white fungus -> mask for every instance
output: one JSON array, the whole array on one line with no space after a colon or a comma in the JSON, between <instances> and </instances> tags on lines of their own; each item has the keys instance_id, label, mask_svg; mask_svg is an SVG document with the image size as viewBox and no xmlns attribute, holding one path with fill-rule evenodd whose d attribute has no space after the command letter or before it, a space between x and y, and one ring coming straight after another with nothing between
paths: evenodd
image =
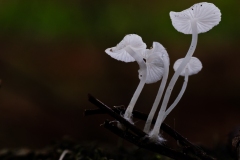
<instances>
[{"instance_id":1,"label":"white fungus","mask_svg":"<svg viewBox=\"0 0 240 160\"><path fill-rule=\"evenodd\" d=\"M169 71L169 67L170 61L169 63L169 58L168 54L166 50L160 43L156 42L153 43L153 47L150 51L152 52L150 53L155 53L155 55L159 57L160 55L160 58L155 58L155 56L149 59L155 62L154 64L157 65L158 62L159 69L158 67L158 69L161 74L162 76L163 74L163 78L160 86L156 97L153 105L149 114L144 128L144 132L148 133L149 132L152 121L153 118L159 104L167 81ZM154 73L151 74L159 74L158 72L153 69L150 71ZM148 66L148 61L146 61L147 63ZM151 57L151 54L147 54L150 55ZM154 77L155 76L150 76L153 77ZM161 68L160 66L161 64ZM151 78L153 79L155 78Z\"/></svg>"},{"instance_id":2,"label":"white fungus","mask_svg":"<svg viewBox=\"0 0 240 160\"><path fill-rule=\"evenodd\" d=\"M126 35L120 43L115 47L109 48L104 51L113 58L124 62L130 62L137 61L138 64L140 68L139 71L139 77L141 77L140 82L128 106L125 112L124 117L127 120L132 123L131 117L132 115L132 111L139 96L145 84L146 80L147 73L147 69L144 59L143 61L142 51L143 53L146 49L146 44L143 42L141 37L135 34L128 34L130 35Z\"/></svg>"},{"instance_id":3,"label":"white fungus","mask_svg":"<svg viewBox=\"0 0 240 160\"><path fill-rule=\"evenodd\" d=\"M221 13L219 9L213 4L212 3L202 2L203 3L198 3L187 9L181 12L170 12L170 16L173 25L176 30L185 34L192 34L192 41L189 49L185 57L174 74L166 90L166 91L156 122L152 131L151 130L150 138L152 137L156 137L159 133L161 125L163 121L165 113L171 93L176 82L179 76L190 60L196 48L198 36L199 33L207 32L219 23L221 19Z\"/></svg>"},{"instance_id":4,"label":"white fungus","mask_svg":"<svg viewBox=\"0 0 240 160\"><path fill-rule=\"evenodd\" d=\"M131 62L135 61L131 54L129 54L126 50L127 47L131 47L135 52L141 52L146 49L146 44L143 42L141 37L135 34L128 34L130 35L126 35L121 42L117 44L117 46L110 48L106 49L105 52L113 58L120 61L127 62Z\"/></svg>"},{"instance_id":5,"label":"white fungus","mask_svg":"<svg viewBox=\"0 0 240 160\"><path fill-rule=\"evenodd\" d=\"M158 81L163 77L164 71L164 60L162 59L166 59L166 60L169 65L169 58L167 53L165 49L161 44L157 42L153 42L153 44L152 48L148 50L148 48L143 54L145 61L146 59L147 71L147 75L146 82L147 84L154 83Z\"/></svg>"},{"instance_id":6,"label":"white fungus","mask_svg":"<svg viewBox=\"0 0 240 160\"><path fill-rule=\"evenodd\" d=\"M165 113L163 121L166 118L167 116L175 107L178 103L182 97L186 89L188 81L188 77L191 75L197 74L202 69L202 65L201 61L197 58L195 57L191 57L190 61L189 62L180 75L185 77L184 80L184 82L180 92L175 100L171 106L167 109ZM182 58L180 59L179 59L175 62L173 67L175 71L176 71L182 62L183 60L183 58Z\"/></svg>"},{"instance_id":7,"label":"white fungus","mask_svg":"<svg viewBox=\"0 0 240 160\"><path fill-rule=\"evenodd\" d=\"M182 76L185 76L186 69L188 69L188 75L192 75L197 74L200 70L201 72L202 67L202 63L201 62L198 58L194 57L191 57L190 61L188 63L185 67L183 71L179 74ZM173 66L174 70L175 71L176 71L182 62L184 58L180 58L182 59L179 59L175 62Z\"/></svg>"},{"instance_id":8,"label":"white fungus","mask_svg":"<svg viewBox=\"0 0 240 160\"><path fill-rule=\"evenodd\" d=\"M185 34L192 34L192 28L191 23L192 21L196 21L197 25L197 29L198 33L203 33L208 31L214 27L214 26L218 25L221 19L221 13L219 9L213 4L212 3L202 2L203 3L198 3L187 9L183 11L179 12L170 12L170 17L172 21L172 24L176 30Z\"/></svg>"}]
</instances>

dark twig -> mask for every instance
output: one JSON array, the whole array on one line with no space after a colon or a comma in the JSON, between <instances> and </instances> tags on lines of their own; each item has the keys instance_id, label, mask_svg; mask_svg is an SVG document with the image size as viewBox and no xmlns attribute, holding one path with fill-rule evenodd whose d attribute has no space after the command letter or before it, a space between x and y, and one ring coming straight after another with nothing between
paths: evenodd
<instances>
[{"instance_id":1,"label":"dark twig","mask_svg":"<svg viewBox=\"0 0 240 160\"><path fill-rule=\"evenodd\" d=\"M116 119L122 124L126 127L134 132L139 135L143 137L147 135L147 134L142 131L126 120L120 115L115 112L110 108L106 105L89 94L88 97L89 97L89 101L94 104L98 107L103 110L111 116Z\"/></svg>"},{"instance_id":2,"label":"dark twig","mask_svg":"<svg viewBox=\"0 0 240 160\"><path fill-rule=\"evenodd\" d=\"M123 124L129 129L141 137L147 137L147 134L142 131L124 119L120 114L123 114L125 111L126 110L122 107L111 108L106 105L97 99L90 95L89 96L89 101L98 107L100 109L90 110L85 110L85 115L89 115L100 114L108 113L108 114L116 119ZM181 145L184 149L184 152L191 152L193 153L200 158L206 160L214 160L214 158L207 155L203 150L198 147L194 145L169 126L167 124L163 123L161 127L161 129L172 137L181 144ZM146 121L147 117L147 115L138 111L133 111L133 117ZM155 122L155 120L153 120L152 124L156 123Z\"/></svg>"},{"instance_id":3,"label":"dark twig","mask_svg":"<svg viewBox=\"0 0 240 160\"><path fill-rule=\"evenodd\" d=\"M149 142L150 141L145 140L146 144L145 142L144 144L142 138L135 135L127 131L124 131L120 129L107 120L106 120L104 124L104 127L108 129L120 137L123 138L128 141L132 143L141 148L143 148L160 154L163 155L167 156L174 159L183 160L192 160L193 158L180 152L178 152L167 147L163 145L155 143L146 143Z\"/></svg>"},{"instance_id":4,"label":"dark twig","mask_svg":"<svg viewBox=\"0 0 240 160\"><path fill-rule=\"evenodd\" d=\"M205 159L208 160L213 160L214 158L207 155L203 150L198 147L194 145L180 134L176 131L173 129L168 125L164 123L163 123L161 127L161 129L177 141L184 148L184 152L191 152L191 151L200 157ZM133 117L141 120L146 121L147 119L147 115L138 111L134 110L136 111L133 111ZM85 114L86 116L91 115L99 114L103 114L107 113L105 112L100 109L96 109L92 110L85 110ZM124 113L125 111L125 109L121 108L112 108L113 111L117 113ZM155 124L156 119L153 119L152 124Z\"/></svg>"},{"instance_id":5,"label":"dark twig","mask_svg":"<svg viewBox=\"0 0 240 160\"><path fill-rule=\"evenodd\" d=\"M184 147L185 151L191 151L201 158L203 158L207 160L213 160L214 158L210 156L207 155L203 150L198 147L194 145L180 134L165 123L162 123L161 128L162 130L172 137L177 141ZM146 121L148 116L145 114L138 111L133 111L133 116L139 119ZM154 119L153 118L152 124L155 124L156 120Z\"/></svg>"}]
</instances>

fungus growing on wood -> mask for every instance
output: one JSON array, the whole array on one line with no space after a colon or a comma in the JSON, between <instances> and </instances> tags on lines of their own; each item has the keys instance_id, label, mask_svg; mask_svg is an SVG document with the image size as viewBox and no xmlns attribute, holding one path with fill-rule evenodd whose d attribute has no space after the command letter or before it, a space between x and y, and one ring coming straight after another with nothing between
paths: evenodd
<instances>
[{"instance_id":1,"label":"fungus growing on wood","mask_svg":"<svg viewBox=\"0 0 240 160\"><path fill-rule=\"evenodd\" d=\"M174 86L179 76L190 60L196 48L198 36L199 33L203 33L208 31L214 27L214 26L218 25L221 19L221 13L219 9L213 4L211 3L203 2L194 5L188 9L185 10L181 12L170 12L170 17L172 21L172 23L175 29L185 34L192 34L192 41L189 49L185 57L174 74L166 90L166 91L156 122L152 131L151 132L150 137L157 138L160 130L161 123L163 122L163 118L167 107L170 96Z\"/></svg>"},{"instance_id":2,"label":"fungus growing on wood","mask_svg":"<svg viewBox=\"0 0 240 160\"><path fill-rule=\"evenodd\" d=\"M160 86L156 97L153 105L149 114L144 128L144 132L147 133L149 132L152 121L153 118L159 104L167 81L169 71L169 67L170 61L169 63L169 58L168 54L166 50L161 44L157 42L153 42L153 46L151 50L150 51L156 55L154 56L159 56L160 57L156 58L153 56L151 59L155 58L154 59L154 61L159 63L160 64L155 63L160 67L158 69L160 73L163 73L160 75L163 75L162 81ZM154 68L150 71L156 74L159 72L155 71L158 68L154 69L156 67L152 67L150 68ZM158 80L161 79L159 76ZM161 63L161 67L160 65ZM152 77L151 79L153 79Z\"/></svg>"},{"instance_id":3,"label":"fungus growing on wood","mask_svg":"<svg viewBox=\"0 0 240 160\"><path fill-rule=\"evenodd\" d=\"M124 62L130 62L137 61L138 64L140 68L139 70L139 74L140 82L128 106L124 115L124 118L132 122L131 118L132 114L132 111L139 96L141 92L146 81L147 72L147 68L144 60L142 54L146 49L146 44L143 42L141 37L135 34L128 34L130 35L126 35L122 41L115 47L109 48L104 51L113 58Z\"/></svg>"},{"instance_id":4,"label":"fungus growing on wood","mask_svg":"<svg viewBox=\"0 0 240 160\"><path fill-rule=\"evenodd\" d=\"M136 60L139 65L140 68L138 72L139 72L139 76L140 82L127 108L124 115L124 118L131 122L132 122L131 118L133 109L138 98L146 82L148 84L156 82L162 78L163 72L163 64L160 53L156 48L158 48L154 46L158 46L158 43L156 42L153 43L153 49L148 50L147 48L146 50L146 44L141 40L143 39L139 36L134 34L130 34L130 35L125 36L123 40L115 47L109 48L105 50L106 53L112 57L118 60L126 62L131 62Z\"/></svg>"}]
</instances>

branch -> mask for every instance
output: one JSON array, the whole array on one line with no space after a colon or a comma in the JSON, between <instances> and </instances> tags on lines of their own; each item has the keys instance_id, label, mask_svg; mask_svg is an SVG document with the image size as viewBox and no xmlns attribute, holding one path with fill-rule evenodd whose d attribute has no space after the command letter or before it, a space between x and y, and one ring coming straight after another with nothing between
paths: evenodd
<instances>
[{"instance_id":1,"label":"branch","mask_svg":"<svg viewBox=\"0 0 240 160\"><path fill-rule=\"evenodd\" d=\"M117 135L122 138L132 143L141 148L143 148L169 157L174 159L183 160L192 160L193 158L180 152L178 152L167 147L161 144L153 143L149 143L149 140L147 139L142 140L142 138L135 135L128 131L124 131L120 129L112 123L110 121L106 120L103 125L103 126Z\"/></svg>"},{"instance_id":2,"label":"branch","mask_svg":"<svg viewBox=\"0 0 240 160\"><path fill-rule=\"evenodd\" d=\"M213 160L214 158L209 156L201 149L193 144L176 131L170 127L170 126L165 123L162 123L161 128L161 129L181 144L184 148L185 152L190 151L191 151L197 155L201 158L203 158L207 160ZM138 111L133 111L133 116L146 122L148 115L145 114ZM155 124L156 120L154 119L153 118L152 124Z\"/></svg>"},{"instance_id":3,"label":"branch","mask_svg":"<svg viewBox=\"0 0 240 160\"><path fill-rule=\"evenodd\" d=\"M87 115L104 114L106 113L113 117L123 124L129 129L141 137L147 137L148 135L144 132L136 127L132 124L130 123L121 116L125 111L124 107L119 107L111 108L106 105L100 101L89 94L88 97L89 97L89 101L98 107L100 109L90 110L85 110L84 115ZM194 145L169 126L167 124L163 123L161 127L162 130L172 137L181 144L182 148L183 146L184 153L188 152L192 152L200 158L206 160L212 160L216 159L212 157L207 155L203 150L198 147ZM133 111L133 117L146 121L147 119L147 115L138 111ZM152 122L152 124L155 124L155 118Z\"/></svg>"},{"instance_id":4,"label":"branch","mask_svg":"<svg viewBox=\"0 0 240 160\"><path fill-rule=\"evenodd\" d=\"M139 135L143 137L148 135L141 130L137 128L132 124L125 119L120 115L115 112L110 108L106 105L89 94L88 97L89 97L89 101L107 113L111 116L116 119L126 127L134 132Z\"/></svg>"}]
</instances>

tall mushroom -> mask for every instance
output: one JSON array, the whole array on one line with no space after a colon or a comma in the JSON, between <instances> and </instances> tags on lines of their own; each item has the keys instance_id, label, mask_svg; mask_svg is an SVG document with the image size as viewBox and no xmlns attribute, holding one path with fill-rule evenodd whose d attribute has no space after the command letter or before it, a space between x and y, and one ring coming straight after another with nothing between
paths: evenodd
<instances>
[{"instance_id":1,"label":"tall mushroom","mask_svg":"<svg viewBox=\"0 0 240 160\"><path fill-rule=\"evenodd\" d=\"M135 34L128 34L130 35L126 35L120 43L115 47L109 48L104 51L113 58L124 62L130 62L137 61L138 64L140 68L139 71L139 77L141 77L140 83L139 84L130 102L124 115L124 118L130 121L131 121L132 110L133 110L135 104L141 92L146 81L146 74L147 76L146 68L147 70L146 65L141 54L143 52L146 50L146 44L143 42L141 37Z\"/></svg>"},{"instance_id":2,"label":"tall mushroom","mask_svg":"<svg viewBox=\"0 0 240 160\"><path fill-rule=\"evenodd\" d=\"M139 65L140 69L139 70L139 76L140 82L127 108L125 112L124 117L126 119L132 123L132 122L131 118L133 109L138 98L142 90L145 83L150 84L148 83L153 83L161 79L163 74L163 63L161 63L161 59L158 55L158 53L152 52L146 49L146 44L142 41L141 37L135 34L129 34L131 35L126 35L122 41L115 47L109 48L105 50L105 52L115 59L126 62L131 62L136 60ZM144 60L145 58L146 62Z\"/></svg>"},{"instance_id":3,"label":"tall mushroom","mask_svg":"<svg viewBox=\"0 0 240 160\"><path fill-rule=\"evenodd\" d=\"M212 3L202 2L203 3L198 3L187 9L181 12L170 12L170 17L172 21L172 23L175 29L185 34L192 34L192 41L189 49L184 59L174 74L166 90L166 91L162 104L161 108L158 115L156 123L151 133L152 133L153 137L157 137L156 136L159 132L161 124L162 123L165 112L171 93L176 82L179 76L187 64L190 60L195 50L197 44L198 34L206 32L213 28L214 26L218 25L221 19L221 13L219 9L213 4Z\"/></svg>"},{"instance_id":4,"label":"tall mushroom","mask_svg":"<svg viewBox=\"0 0 240 160\"><path fill-rule=\"evenodd\" d=\"M156 97L153 105L149 114L144 128L144 132L148 133L150 129L151 123L155 113L159 104L165 87L167 81L169 70L169 58L168 54L166 50L160 43L156 42L153 43L153 48L150 50L149 51L156 54L157 52L158 54L156 55L160 56L159 63L159 65L162 64L162 68L163 68L161 72L163 72L163 76L162 81L160 86ZM147 63L148 65L148 62ZM155 73L156 75L156 72Z\"/></svg>"}]
</instances>

